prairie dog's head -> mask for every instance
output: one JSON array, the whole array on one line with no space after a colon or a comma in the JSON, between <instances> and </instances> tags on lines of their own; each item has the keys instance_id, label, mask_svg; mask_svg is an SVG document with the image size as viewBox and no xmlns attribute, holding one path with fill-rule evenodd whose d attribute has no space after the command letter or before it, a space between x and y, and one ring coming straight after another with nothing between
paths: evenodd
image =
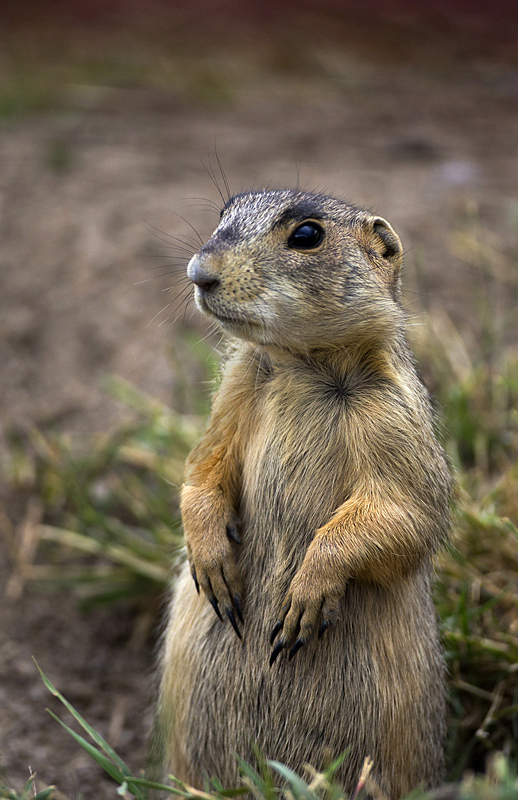
<instances>
[{"instance_id":1,"label":"prairie dog's head","mask_svg":"<svg viewBox=\"0 0 518 800\"><path fill-rule=\"evenodd\" d=\"M390 337L402 320L399 298L402 250L399 238L384 219L327 196L290 190L270 190L239 194L229 200L222 210L220 222L210 239L189 262L187 274L195 285L195 299L200 310L220 323L227 332L256 344L295 351L305 351Z\"/></svg>"}]
</instances>

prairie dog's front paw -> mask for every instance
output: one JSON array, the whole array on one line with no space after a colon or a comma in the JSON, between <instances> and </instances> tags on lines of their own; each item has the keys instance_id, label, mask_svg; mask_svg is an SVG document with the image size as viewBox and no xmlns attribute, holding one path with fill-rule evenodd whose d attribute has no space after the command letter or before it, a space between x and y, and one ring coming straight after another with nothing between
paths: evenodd
<instances>
[{"instance_id":1,"label":"prairie dog's front paw","mask_svg":"<svg viewBox=\"0 0 518 800\"><path fill-rule=\"evenodd\" d=\"M236 561L236 547L238 546L234 537L230 538L228 531L229 526L225 526L224 533L225 539L211 535L205 546L201 547L194 547L187 542L187 550L193 579L198 591L202 588L218 617L223 621L222 610L229 620L239 638L242 638L236 619L236 613L239 620L243 623L242 606L242 584Z\"/></svg>"},{"instance_id":2,"label":"prairie dog's front paw","mask_svg":"<svg viewBox=\"0 0 518 800\"><path fill-rule=\"evenodd\" d=\"M319 640L327 629L333 626L339 618L340 602L345 593L347 579L341 565L323 561L319 556L317 550L310 547L302 565L296 574L285 597L276 623L271 633L270 642L272 646L280 633L280 637L271 653L270 665L272 665L281 651L291 644L289 655L290 659L318 633Z\"/></svg>"},{"instance_id":3,"label":"prairie dog's front paw","mask_svg":"<svg viewBox=\"0 0 518 800\"><path fill-rule=\"evenodd\" d=\"M197 591L203 590L219 619L223 621L225 614L237 635L242 638L236 618L243 622L242 607L242 582L237 563L238 549L241 542L236 515L227 509L223 509L218 501L221 497L209 498L203 497L200 492L193 487L185 487L182 496L182 512L187 552L192 575Z\"/></svg>"}]
</instances>

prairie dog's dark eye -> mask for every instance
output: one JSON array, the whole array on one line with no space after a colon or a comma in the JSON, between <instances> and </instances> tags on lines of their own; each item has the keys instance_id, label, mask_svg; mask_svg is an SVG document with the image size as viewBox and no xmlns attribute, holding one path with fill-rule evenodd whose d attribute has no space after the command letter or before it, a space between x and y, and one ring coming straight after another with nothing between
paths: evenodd
<instances>
[{"instance_id":1,"label":"prairie dog's dark eye","mask_svg":"<svg viewBox=\"0 0 518 800\"><path fill-rule=\"evenodd\" d=\"M295 229L288 239L288 247L303 250L316 248L321 242L324 236L324 231L321 226L314 222L304 222Z\"/></svg>"}]
</instances>

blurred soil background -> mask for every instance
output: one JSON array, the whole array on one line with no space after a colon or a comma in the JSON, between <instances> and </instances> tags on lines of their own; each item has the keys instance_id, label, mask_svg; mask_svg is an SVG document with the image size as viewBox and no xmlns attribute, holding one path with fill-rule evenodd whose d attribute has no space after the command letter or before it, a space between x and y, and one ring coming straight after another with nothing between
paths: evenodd
<instances>
[{"instance_id":1,"label":"blurred soil background","mask_svg":"<svg viewBox=\"0 0 518 800\"><path fill-rule=\"evenodd\" d=\"M207 354L194 358L207 331L179 281L193 246L170 239L211 235L221 198L210 173L225 193L218 157L233 193L247 188L294 186L336 194L385 216L400 234L406 248L405 301L410 313L415 348L425 356L423 325L443 344L457 380L470 373L474 351L488 364L501 349L517 357L518 149L518 10L514 3L396 1L239 3L225 2L60 2L3 3L0 13L0 446L7 477L1 487L0 536L0 768L12 785L21 786L33 768L39 785L55 783L67 797L115 798L115 789L44 710L48 696L30 657L34 656L56 685L136 770L144 766L153 689L159 598L82 608L74 591L38 592L19 567L20 553L30 562L36 545L32 533L45 516L30 473L13 481L12 456L35 431L84 438L132 424L135 415L103 388L103 378L114 374L183 415L208 409L207 362L218 339L207 339ZM468 432L466 466L484 468L489 483L510 465L477 448L476 431ZM440 390L440 375L425 357L421 366L431 390Z\"/></svg>"}]
</instances>

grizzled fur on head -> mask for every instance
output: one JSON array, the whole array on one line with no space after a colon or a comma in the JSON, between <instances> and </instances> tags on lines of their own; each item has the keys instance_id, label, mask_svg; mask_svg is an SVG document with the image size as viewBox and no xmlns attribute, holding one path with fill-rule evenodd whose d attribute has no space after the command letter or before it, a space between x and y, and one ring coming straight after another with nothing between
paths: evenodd
<instances>
[{"instance_id":1,"label":"grizzled fur on head","mask_svg":"<svg viewBox=\"0 0 518 800\"><path fill-rule=\"evenodd\" d=\"M291 190L270 190L239 194L229 199L222 211L220 223L209 240L191 260L187 273L196 284L196 301L200 310L217 320L228 332L255 344L294 351L308 352L312 349L389 340L402 328L403 314L399 303L402 250L399 238L385 220L332 197ZM314 249L294 249L288 242L293 232L305 222L316 222L323 230L323 239Z\"/></svg>"}]
</instances>

